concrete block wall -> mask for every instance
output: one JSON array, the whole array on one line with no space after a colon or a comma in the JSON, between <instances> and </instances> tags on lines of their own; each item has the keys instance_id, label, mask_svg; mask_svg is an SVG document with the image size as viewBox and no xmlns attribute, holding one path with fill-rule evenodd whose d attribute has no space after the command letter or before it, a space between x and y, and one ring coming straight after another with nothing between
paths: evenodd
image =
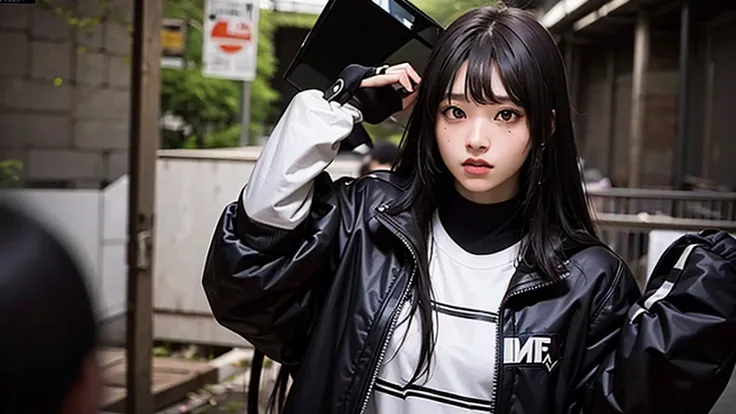
<instances>
[{"instance_id":1,"label":"concrete block wall","mask_svg":"<svg viewBox=\"0 0 736 414\"><path fill-rule=\"evenodd\" d=\"M101 0L78 0L73 3L51 0L52 4L22 5L6 5L0 9L0 121L0 160L17 159L24 163L22 178L28 187L100 188L127 173L128 127L130 92L130 41L128 24L133 6L131 0L114 0L104 9ZM70 7L74 15L80 17L102 16L101 21L90 32L74 27L54 11L57 6Z\"/></svg>"}]
</instances>

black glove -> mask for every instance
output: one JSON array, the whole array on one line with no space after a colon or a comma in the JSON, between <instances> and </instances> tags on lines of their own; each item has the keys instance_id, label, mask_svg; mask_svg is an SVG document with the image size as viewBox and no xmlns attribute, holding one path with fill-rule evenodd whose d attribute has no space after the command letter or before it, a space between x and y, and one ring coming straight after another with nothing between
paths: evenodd
<instances>
[{"instance_id":1,"label":"black glove","mask_svg":"<svg viewBox=\"0 0 736 414\"><path fill-rule=\"evenodd\" d=\"M377 67L366 67L352 63L342 71L337 79L324 93L324 98L328 101L334 101L341 104L350 103L361 111L364 121L370 124L379 124L395 113L403 110L402 94L391 85L375 88L360 88L360 84L363 79L385 73L387 66Z\"/></svg>"},{"instance_id":2,"label":"black glove","mask_svg":"<svg viewBox=\"0 0 736 414\"><path fill-rule=\"evenodd\" d=\"M329 102L337 102L341 104L349 103L361 111L364 121L370 124L379 124L403 108L401 91L397 91L391 84L377 88L360 88L360 84L363 79L385 73L387 66L378 67L366 67L356 64L352 64L345 68L340 74L337 80L324 93L324 98ZM356 125L350 135L340 143L340 152L356 151L364 155L373 147L372 139L362 125Z\"/></svg>"}]
</instances>

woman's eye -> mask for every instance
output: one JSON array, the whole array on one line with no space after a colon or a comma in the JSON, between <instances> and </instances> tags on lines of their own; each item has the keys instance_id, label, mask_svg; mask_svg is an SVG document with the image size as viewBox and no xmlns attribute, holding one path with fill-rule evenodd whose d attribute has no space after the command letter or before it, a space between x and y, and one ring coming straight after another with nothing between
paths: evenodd
<instances>
[{"instance_id":1,"label":"woman's eye","mask_svg":"<svg viewBox=\"0 0 736 414\"><path fill-rule=\"evenodd\" d=\"M445 115L449 117L451 119L460 119L465 117L465 114L463 110L457 107L448 107L443 111Z\"/></svg>"},{"instance_id":2,"label":"woman's eye","mask_svg":"<svg viewBox=\"0 0 736 414\"><path fill-rule=\"evenodd\" d=\"M509 122L515 119L518 115L517 113L511 110L503 110L499 112L498 113L496 117L496 118L501 120L505 122Z\"/></svg>"}]
</instances>

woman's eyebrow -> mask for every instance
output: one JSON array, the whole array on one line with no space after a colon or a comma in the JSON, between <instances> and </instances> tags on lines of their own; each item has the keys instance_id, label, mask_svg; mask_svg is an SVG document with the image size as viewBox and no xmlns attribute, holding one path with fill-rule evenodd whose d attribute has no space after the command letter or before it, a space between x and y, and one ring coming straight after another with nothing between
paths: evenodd
<instances>
[{"instance_id":1,"label":"woman's eyebrow","mask_svg":"<svg viewBox=\"0 0 736 414\"><path fill-rule=\"evenodd\" d=\"M462 102L469 102L465 94L461 93L447 93L443 98L443 100L446 100ZM513 103L512 99L506 95L494 95L494 102L498 104L509 104Z\"/></svg>"},{"instance_id":2,"label":"woman's eyebrow","mask_svg":"<svg viewBox=\"0 0 736 414\"><path fill-rule=\"evenodd\" d=\"M468 102L468 100L465 94L461 93L447 93L443 98L443 100L450 100L455 101Z\"/></svg>"}]
</instances>

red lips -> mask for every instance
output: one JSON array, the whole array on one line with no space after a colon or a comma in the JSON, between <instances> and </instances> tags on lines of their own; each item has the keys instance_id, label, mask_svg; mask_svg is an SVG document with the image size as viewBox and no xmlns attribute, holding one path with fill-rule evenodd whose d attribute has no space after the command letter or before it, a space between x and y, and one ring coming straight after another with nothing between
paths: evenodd
<instances>
[{"instance_id":1,"label":"red lips","mask_svg":"<svg viewBox=\"0 0 736 414\"><path fill-rule=\"evenodd\" d=\"M466 173L470 175L484 175L491 171L491 169L494 167L486 161L482 159L476 158L468 158L462 164Z\"/></svg>"},{"instance_id":2,"label":"red lips","mask_svg":"<svg viewBox=\"0 0 736 414\"><path fill-rule=\"evenodd\" d=\"M486 161L482 159L476 158L469 158L464 161L462 165L465 166L474 166L492 168L492 166Z\"/></svg>"}]
</instances>

